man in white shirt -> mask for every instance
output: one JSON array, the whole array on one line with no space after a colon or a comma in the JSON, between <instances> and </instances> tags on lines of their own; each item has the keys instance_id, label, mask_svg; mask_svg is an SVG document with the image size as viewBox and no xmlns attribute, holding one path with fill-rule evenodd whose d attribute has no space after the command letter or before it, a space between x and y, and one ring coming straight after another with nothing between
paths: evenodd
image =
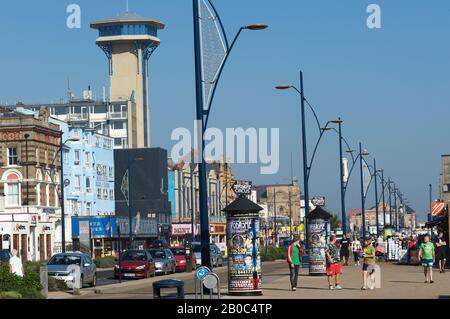
<instances>
[{"instance_id":1,"label":"man in white shirt","mask_svg":"<svg viewBox=\"0 0 450 319\"><path fill-rule=\"evenodd\" d=\"M20 277L23 277L23 267L21 259L16 255L18 254L17 250L13 249L12 252L13 257L10 258L9 262L10 268L10 272Z\"/></svg>"}]
</instances>

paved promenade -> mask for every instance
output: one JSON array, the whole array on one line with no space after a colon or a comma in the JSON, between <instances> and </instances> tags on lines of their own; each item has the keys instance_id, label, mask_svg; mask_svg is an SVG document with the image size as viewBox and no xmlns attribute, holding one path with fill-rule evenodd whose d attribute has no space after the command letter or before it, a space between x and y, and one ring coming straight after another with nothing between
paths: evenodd
<instances>
[{"instance_id":1,"label":"paved promenade","mask_svg":"<svg viewBox=\"0 0 450 319\"><path fill-rule=\"evenodd\" d=\"M423 298L427 299L450 298L450 273L441 274L437 271L434 272L435 284L425 284L422 269L418 266L407 266L390 263L380 263L382 271L381 280L381 288L373 291L362 291L361 267L351 266L345 266L342 281L343 291L329 291L326 277L308 276L308 269L301 269L298 288L295 292L291 291L289 285L288 269L285 261L263 263L263 297L246 297L244 298L285 299L328 299L332 298L363 299L406 299ZM182 273L167 276L138 280L125 281L121 284L117 284L92 288L83 289L80 296L76 296L66 293L50 293L49 298L118 299L147 299L152 298L152 283L157 280L171 278L176 278L185 281L185 290L186 298L190 299L194 298L194 273ZM224 299L228 299L227 292L227 267L220 267L216 271L221 281L221 290Z\"/></svg>"}]
</instances>

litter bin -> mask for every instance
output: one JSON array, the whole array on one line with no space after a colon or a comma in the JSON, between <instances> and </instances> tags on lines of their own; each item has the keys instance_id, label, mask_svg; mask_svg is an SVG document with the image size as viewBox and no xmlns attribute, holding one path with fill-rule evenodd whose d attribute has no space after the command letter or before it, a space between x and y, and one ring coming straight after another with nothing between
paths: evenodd
<instances>
[{"instance_id":1,"label":"litter bin","mask_svg":"<svg viewBox=\"0 0 450 319\"><path fill-rule=\"evenodd\" d=\"M165 280L161 280L153 283L153 298L156 299L184 299L184 282L180 280L174 279L167 279ZM164 289L172 289L174 288L178 289L177 290L177 295L175 296L161 296L161 290Z\"/></svg>"}]
</instances>

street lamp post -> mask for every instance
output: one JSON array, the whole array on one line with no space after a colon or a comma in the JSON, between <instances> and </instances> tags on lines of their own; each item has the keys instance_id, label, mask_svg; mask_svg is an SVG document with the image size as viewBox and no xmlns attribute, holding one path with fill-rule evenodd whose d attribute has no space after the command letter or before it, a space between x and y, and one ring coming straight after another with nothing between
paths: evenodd
<instances>
[{"instance_id":1,"label":"street lamp post","mask_svg":"<svg viewBox=\"0 0 450 319\"><path fill-rule=\"evenodd\" d=\"M431 222L432 220L432 184L429 184L429 207L428 222Z\"/></svg>"},{"instance_id":2,"label":"street lamp post","mask_svg":"<svg viewBox=\"0 0 450 319\"><path fill-rule=\"evenodd\" d=\"M333 122L338 124L339 144L339 152L340 174L340 182L341 204L342 228L343 234L347 234L347 224L346 219L345 202L344 181L343 160L343 151L342 144L343 140L342 133L342 125L343 121L339 117L338 120Z\"/></svg>"},{"instance_id":3,"label":"street lamp post","mask_svg":"<svg viewBox=\"0 0 450 319\"><path fill-rule=\"evenodd\" d=\"M386 225L386 212L385 195L385 184L384 175L384 171L382 168L381 172L382 184L382 192L383 210L383 227L387 226Z\"/></svg>"},{"instance_id":4,"label":"street lamp post","mask_svg":"<svg viewBox=\"0 0 450 319\"><path fill-rule=\"evenodd\" d=\"M374 180L375 186L374 184L375 192L375 200L376 218L376 233L378 239L379 233L379 216L378 197L378 193L377 178L378 170L377 172L376 161L375 159L373 160L374 164Z\"/></svg>"},{"instance_id":5,"label":"street lamp post","mask_svg":"<svg viewBox=\"0 0 450 319\"><path fill-rule=\"evenodd\" d=\"M360 142L359 145L359 154L360 168L360 172L361 200L361 207L362 217L363 237L364 241L366 238L366 230L365 211L365 194L364 187L363 166L363 156L368 155L368 154L365 150L363 154L362 148L362 144Z\"/></svg>"},{"instance_id":6,"label":"street lamp post","mask_svg":"<svg viewBox=\"0 0 450 319\"><path fill-rule=\"evenodd\" d=\"M24 134L25 142L25 154L26 160L25 158L26 164L26 198L27 212L29 215L29 172L28 153L28 140L30 136L30 134L26 133Z\"/></svg>"},{"instance_id":7,"label":"street lamp post","mask_svg":"<svg viewBox=\"0 0 450 319\"><path fill-rule=\"evenodd\" d=\"M389 216L390 226L392 226L394 225L392 215L392 207L391 184L393 183L389 177L388 179L388 183L389 201Z\"/></svg>"},{"instance_id":8,"label":"street lamp post","mask_svg":"<svg viewBox=\"0 0 450 319\"><path fill-rule=\"evenodd\" d=\"M64 147L63 138L63 132L61 129L60 134L61 134L60 141L60 158L61 166L60 170L61 200L61 232L62 240L61 238L62 249L62 253L65 253L65 209L64 188L64 171L63 166L64 168L63 162L64 162L63 158L64 154L63 151Z\"/></svg>"}]
</instances>

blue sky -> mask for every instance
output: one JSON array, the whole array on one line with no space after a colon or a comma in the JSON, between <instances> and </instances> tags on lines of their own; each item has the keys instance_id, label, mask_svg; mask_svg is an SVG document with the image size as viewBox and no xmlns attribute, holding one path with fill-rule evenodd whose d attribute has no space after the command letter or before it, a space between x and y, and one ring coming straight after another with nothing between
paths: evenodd
<instances>
[{"instance_id":1,"label":"blue sky","mask_svg":"<svg viewBox=\"0 0 450 319\"><path fill-rule=\"evenodd\" d=\"M270 29L259 32L244 32L227 66L217 93L210 125L221 128L232 127L280 127L281 165L279 175L261 176L257 165L237 165L234 172L237 177L260 183L288 182L290 178L290 153L294 158L294 176L301 176L300 127L299 99L294 93L274 91L273 87L280 83L298 83L298 70L304 70L306 94L323 122L340 116L344 119L344 135L355 148L360 140L388 175L392 177L413 206L424 218L428 203L427 184L433 183L436 198L440 171L440 154L449 153L448 136L450 69L450 2L443 0L422 1L416 0L277 0L214 0L230 37L243 25L258 22L269 23ZM107 85L107 64L103 52L95 46L96 31L89 28L90 21L123 13L125 8L124 0L52 0L30 1L2 0L0 4L0 103L56 101L66 96L67 78L71 80L73 90L78 94L89 85L100 95L103 87ZM168 26L160 33L161 45L150 60L150 84L152 115L152 144L171 148L170 133L176 126L192 128L195 109L192 19L191 0L130 0L130 11L165 22ZM310 181L310 195L325 195L330 208L339 213L338 149L336 136L331 134L326 136L319 150ZM369 30L366 26L366 8L372 2L382 7L382 30ZM66 27L66 7L72 2L82 7L82 29L71 30ZM347 201L347 208L360 208L357 173L350 183ZM312 117L308 113L308 132L311 142L316 133ZM368 206L375 200L369 195Z\"/></svg>"}]
</instances>

